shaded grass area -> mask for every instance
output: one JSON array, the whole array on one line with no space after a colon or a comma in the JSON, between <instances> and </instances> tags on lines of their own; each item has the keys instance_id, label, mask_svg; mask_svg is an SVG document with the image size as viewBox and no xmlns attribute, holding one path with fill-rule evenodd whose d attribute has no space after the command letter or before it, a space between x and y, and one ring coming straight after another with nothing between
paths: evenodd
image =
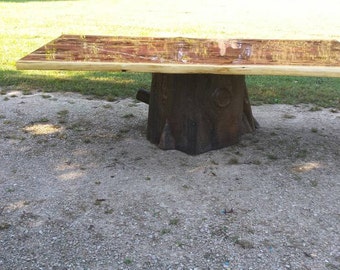
<instances>
[{"instance_id":1,"label":"shaded grass area","mask_svg":"<svg viewBox=\"0 0 340 270\"><path fill-rule=\"evenodd\" d=\"M251 100L253 104L290 104L309 103L324 107L331 107L340 108L340 78L301 77L286 76L248 76L246 80Z\"/></svg>"},{"instance_id":2,"label":"shaded grass area","mask_svg":"<svg viewBox=\"0 0 340 270\"><path fill-rule=\"evenodd\" d=\"M28 71L0 70L1 85L5 86L3 91L6 91L6 85L10 89L23 90L27 91L34 90L38 90L48 92L55 91L74 92L78 92L85 95L92 95L110 100L119 97L131 97L135 95L136 91L140 88L149 88L151 81L151 75L146 73L132 73L110 72L93 72L85 71L81 72L71 71Z\"/></svg>"},{"instance_id":3,"label":"shaded grass area","mask_svg":"<svg viewBox=\"0 0 340 270\"><path fill-rule=\"evenodd\" d=\"M10 89L27 90L38 90L48 92L54 91L77 92L86 95L93 95L99 98L110 100L120 97L134 97L139 88L149 89L151 84L151 74L147 73L98 72L93 72L85 71L81 72L71 71L30 71L0 70L1 85ZM304 77L282 76L247 76L246 80L251 101L253 105L270 104L291 104L308 103L323 107L332 107L340 109L340 79L334 78Z\"/></svg>"}]
</instances>

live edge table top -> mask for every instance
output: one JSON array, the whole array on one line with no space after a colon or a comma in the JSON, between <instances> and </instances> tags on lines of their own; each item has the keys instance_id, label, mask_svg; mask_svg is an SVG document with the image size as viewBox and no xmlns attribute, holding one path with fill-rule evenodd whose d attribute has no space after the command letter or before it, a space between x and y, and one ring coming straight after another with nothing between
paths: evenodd
<instances>
[{"instance_id":1,"label":"live edge table top","mask_svg":"<svg viewBox=\"0 0 340 270\"><path fill-rule=\"evenodd\" d=\"M229 39L199 39L178 37L178 38L126 37L75 35L63 35L24 57L17 62L17 69L59 70L110 71L121 71L182 74L187 73L228 74L251 75L286 75L332 77L340 77L340 42L335 40L273 40Z\"/></svg>"}]
</instances>

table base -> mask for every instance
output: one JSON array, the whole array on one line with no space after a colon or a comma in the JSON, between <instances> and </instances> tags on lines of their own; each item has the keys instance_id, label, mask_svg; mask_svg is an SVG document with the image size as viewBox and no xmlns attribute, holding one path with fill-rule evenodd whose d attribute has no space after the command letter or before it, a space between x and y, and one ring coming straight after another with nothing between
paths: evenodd
<instances>
[{"instance_id":1,"label":"table base","mask_svg":"<svg viewBox=\"0 0 340 270\"><path fill-rule=\"evenodd\" d=\"M147 139L161 148L165 150L176 149L191 155L195 155L212 150L221 148L232 145L238 142L241 135L254 131L256 122L253 117L244 75L193 74L164 74L156 73L152 75L152 82L150 96L146 97L145 92L141 91L136 97L149 103L149 110L147 132Z\"/></svg>"}]
</instances>

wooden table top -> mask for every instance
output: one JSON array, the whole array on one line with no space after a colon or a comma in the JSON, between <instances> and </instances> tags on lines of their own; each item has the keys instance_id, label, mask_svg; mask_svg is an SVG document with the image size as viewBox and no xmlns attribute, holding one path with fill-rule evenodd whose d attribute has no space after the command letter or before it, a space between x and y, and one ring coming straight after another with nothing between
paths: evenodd
<instances>
[{"instance_id":1,"label":"wooden table top","mask_svg":"<svg viewBox=\"0 0 340 270\"><path fill-rule=\"evenodd\" d=\"M340 42L335 40L255 40L227 39L223 40L186 38L182 37L174 38L128 37L96 36L71 35L63 35L24 57L17 62L17 69L46 70L126 71L137 72L168 73L200 73L223 74L266 75L288 75L307 76L340 77Z\"/></svg>"}]
</instances>

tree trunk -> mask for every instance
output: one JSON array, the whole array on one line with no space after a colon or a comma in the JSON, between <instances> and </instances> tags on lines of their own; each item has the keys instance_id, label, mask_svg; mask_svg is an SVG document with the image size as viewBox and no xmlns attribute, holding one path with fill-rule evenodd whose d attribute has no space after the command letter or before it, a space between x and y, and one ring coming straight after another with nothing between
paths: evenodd
<instances>
[{"instance_id":1,"label":"tree trunk","mask_svg":"<svg viewBox=\"0 0 340 270\"><path fill-rule=\"evenodd\" d=\"M148 140L165 150L172 149L176 149L184 152L188 154L194 155L228 146L237 143L241 135L255 130L255 123L252 113L245 82L245 76L241 75L190 74L158 74L153 74L151 87L147 133Z\"/></svg>"}]
</instances>

